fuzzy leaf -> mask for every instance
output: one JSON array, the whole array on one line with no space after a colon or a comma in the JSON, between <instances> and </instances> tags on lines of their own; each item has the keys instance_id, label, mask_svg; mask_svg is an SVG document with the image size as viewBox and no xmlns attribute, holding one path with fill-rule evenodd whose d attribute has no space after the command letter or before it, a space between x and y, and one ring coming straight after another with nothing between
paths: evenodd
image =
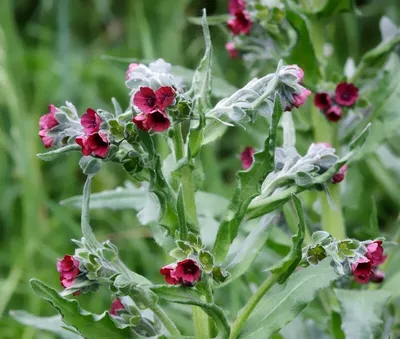
<instances>
[{"instance_id":1,"label":"fuzzy leaf","mask_svg":"<svg viewBox=\"0 0 400 339\"><path fill-rule=\"evenodd\" d=\"M259 253L265 245L274 225L277 223L278 213L271 213L262 217L257 227L254 228L247 237L242 244L239 251L235 255L228 263L225 268L231 275L224 285L239 277L247 271L257 257Z\"/></svg>"},{"instance_id":2,"label":"fuzzy leaf","mask_svg":"<svg viewBox=\"0 0 400 339\"><path fill-rule=\"evenodd\" d=\"M24 311L20 310L10 311L10 316L20 323L27 326L32 326L38 329L51 332L64 339L84 339L79 334L74 328L67 325L63 322L61 316L59 315L48 317L39 317Z\"/></svg>"},{"instance_id":3,"label":"fuzzy leaf","mask_svg":"<svg viewBox=\"0 0 400 339\"><path fill-rule=\"evenodd\" d=\"M207 16L208 25L216 25L225 24L227 20L231 17L229 14L223 14L221 15ZM202 25L203 21L202 18L198 17L189 17L188 20L191 23L197 25Z\"/></svg>"},{"instance_id":4,"label":"fuzzy leaf","mask_svg":"<svg viewBox=\"0 0 400 339\"><path fill-rule=\"evenodd\" d=\"M77 151L81 150L81 147L79 145L75 144L71 145L68 145L48 152L36 154L42 160L47 161L51 161L64 154L72 151Z\"/></svg>"},{"instance_id":5,"label":"fuzzy leaf","mask_svg":"<svg viewBox=\"0 0 400 339\"><path fill-rule=\"evenodd\" d=\"M230 245L235 238L237 234L239 226L245 215L248 207L253 198L260 194L261 183L265 178L274 168L274 158L276 138L277 127L283 112L280 99L277 93L275 99L274 110L270 127L269 134L265 141L263 150L254 154L254 162L251 168L247 171L240 171L237 175L237 182L233 197L229 206L227 215L220 225L218 231L216 240L213 251L215 257L217 262L222 262L227 255Z\"/></svg>"},{"instance_id":6,"label":"fuzzy leaf","mask_svg":"<svg viewBox=\"0 0 400 339\"><path fill-rule=\"evenodd\" d=\"M37 295L48 302L59 311L62 316L63 321L68 325L72 326L78 330L82 335L84 337L88 339L115 339L119 338L123 339L130 338L134 338L133 333L127 328L117 328L108 312L101 315L92 314L80 308L79 303L75 300L69 300L62 297L57 293L57 291L49 287L42 282L36 279L32 279L30 282L31 286Z\"/></svg>"},{"instance_id":7,"label":"fuzzy leaf","mask_svg":"<svg viewBox=\"0 0 400 339\"><path fill-rule=\"evenodd\" d=\"M340 305L342 317L342 325L341 327L347 338L356 339L370 339L376 334L383 322L381 318L384 309L391 295L387 291L379 290L374 291L362 290L357 291L353 290L346 290L336 289L335 293Z\"/></svg>"},{"instance_id":8,"label":"fuzzy leaf","mask_svg":"<svg viewBox=\"0 0 400 339\"><path fill-rule=\"evenodd\" d=\"M332 267L327 259L316 266L311 266L304 268L290 276L288 280L282 285L275 285L263 298L250 316L244 327L242 334L238 337L241 339L253 339L268 338L294 319L314 298L317 291L330 285L331 282L338 278Z\"/></svg>"},{"instance_id":9,"label":"fuzzy leaf","mask_svg":"<svg viewBox=\"0 0 400 339\"><path fill-rule=\"evenodd\" d=\"M325 4L323 7L319 9L317 13L316 13L319 18L323 18L332 16L344 12L349 12L354 10L354 1L352 0L325 0ZM321 0L316 0L319 1Z\"/></svg>"}]
</instances>

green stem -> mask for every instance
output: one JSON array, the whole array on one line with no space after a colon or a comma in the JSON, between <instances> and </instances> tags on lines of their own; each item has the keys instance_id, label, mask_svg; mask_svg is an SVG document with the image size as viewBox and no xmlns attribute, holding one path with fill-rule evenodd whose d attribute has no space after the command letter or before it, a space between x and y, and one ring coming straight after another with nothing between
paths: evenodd
<instances>
[{"instance_id":1,"label":"green stem","mask_svg":"<svg viewBox=\"0 0 400 339\"><path fill-rule=\"evenodd\" d=\"M279 277L279 275L272 274L259 288L253 296L251 297L238 316L232 326L231 335L230 333L229 339L236 339L239 335L245 323L249 317L252 312L263 297L271 288L276 282Z\"/></svg>"},{"instance_id":2,"label":"green stem","mask_svg":"<svg viewBox=\"0 0 400 339\"><path fill-rule=\"evenodd\" d=\"M159 319L170 333L171 335L176 336L180 336L181 334L177 327L160 306L156 303L152 302L148 304L148 306L154 313Z\"/></svg>"},{"instance_id":3,"label":"green stem","mask_svg":"<svg viewBox=\"0 0 400 339\"><path fill-rule=\"evenodd\" d=\"M206 313L199 307L197 306L193 306L192 308L192 312L194 328L195 338L198 339L210 339L209 334L209 330L208 325L209 327L208 317Z\"/></svg>"},{"instance_id":4,"label":"green stem","mask_svg":"<svg viewBox=\"0 0 400 339\"><path fill-rule=\"evenodd\" d=\"M212 288L212 283L209 279L207 283L207 288L205 296L208 304L214 304L214 300ZM215 323L212 317L208 316L208 320L209 336L210 338L214 338L218 334L215 326Z\"/></svg>"}]
</instances>

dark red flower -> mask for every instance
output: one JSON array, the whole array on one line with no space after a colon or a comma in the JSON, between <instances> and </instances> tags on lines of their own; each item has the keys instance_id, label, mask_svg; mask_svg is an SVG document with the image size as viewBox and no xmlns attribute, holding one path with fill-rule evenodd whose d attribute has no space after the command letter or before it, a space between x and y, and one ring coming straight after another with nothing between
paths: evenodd
<instances>
[{"instance_id":1,"label":"dark red flower","mask_svg":"<svg viewBox=\"0 0 400 339\"><path fill-rule=\"evenodd\" d=\"M156 100L158 108L163 111L169 106L173 103L175 97L175 93L171 86L164 86L162 87L161 87L155 91Z\"/></svg>"},{"instance_id":2,"label":"dark red flower","mask_svg":"<svg viewBox=\"0 0 400 339\"><path fill-rule=\"evenodd\" d=\"M237 58L240 56L239 52L236 48L233 42L231 41L229 42L227 42L225 46L226 49L232 59Z\"/></svg>"},{"instance_id":3,"label":"dark red flower","mask_svg":"<svg viewBox=\"0 0 400 339\"><path fill-rule=\"evenodd\" d=\"M327 119L333 122L337 122L341 118L342 114L342 111L340 107L336 105L332 105L325 113Z\"/></svg>"},{"instance_id":4,"label":"dark red flower","mask_svg":"<svg viewBox=\"0 0 400 339\"><path fill-rule=\"evenodd\" d=\"M101 158L105 158L109 150L110 146L109 140L105 134L100 132L96 132L89 135L80 136L76 137L76 143L82 147L82 154L86 156L90 155L94 155Z\"/></svg>"},{"instance_id":5,"label":"dark red flower","mask_svg":"<svg viewBox=\"0 0 400 339\"><path fill-rule=\"evenodd\" d=\"M196 261L192 259L188 258L178 262L173 274L175 279L178 279L183 285L188 286L193 286L196 282L200 280L201 272L200 268Z\"/></svg>"},{"instance_id":6,"label":"dark red flower","mask_svg":"<svg viewBox=\"0 0 400 339\"><path fill-rule=\"evenodd\" d=\"M160 269L160 273L163 275L166 282L167 283L173 285L177 285L180 281L175 276L175 269L176 265L174 264L170 264L165 266Z\"/></svg>"},{"instance_id":7,"label":"dark red flower","mask_svg":"<svg viewBox=\"0 0 400 339\"><path fill-rule=\"evenodd\" d=\"M311 93L311 91L305 88L303 88L301 94L294 94L293 99L294 99L293 106L295 106L297 108L304 104L307 98Z\"/></svg>"},{"instance_id":8,"label":"dark red flower","mask_svg":"<svg viewBox=\"0 0 400 339\"><path fill-rule=\"evenodd\" d=\"M246 147L241 153L240 157L241 159L242 167L245 171L246 170L251 167L252 164L254 160L253 155L255 152L254 148L250 147Z\"/></svg>"},{"instance_id":9,"label":"dark red flower","mask_svg":"<svg viewBox=\"0 0 400 339\"><path fill-rule=\"evenodd\" d=\"M48 107L49 111L48 113L40 117L39 124L39 135L41 138L42 142L46 148L50 148L53 144L54 139L51 137L47 135L48 131L58 125L58 121L56 119L55 114L57 110L57 109L54 105L50 104Z\"/></svg>"},{"instance_id":10,"label":"dark red flower","mask_svg":"<svg viewBox=\"0 0 400 339\"><path fill-rule=\"evenodd\" d=\"M339 183L344 180L347 170L347 164L343 165L337 173L333 175L332 179L332 183L336 184Z\"/></svg>"},{"instance_id":11,"label":"dark red flower","mask_svg":"<svg viewBox=\"0 0 400 339\"><path fill-rule=\"evenodd\" d=\"M230 14L234 15L238 12L240 12L244 10L246 6L244 0L230 0L228 5L229 11Z\"/></svg>"},{"instance_id":12,"label":"dark red flower","mask_svg":"<svg viewBox=\"0 0 400 339\"><path fill-rule=\"evenodd\" d=\"M148 114L142 113L137 115L133 118L133 122L141 129L148 132L151 128L155 132L163 132L170 127L170 121L168 117L164 112L160 111L154 111Z\"/></svg>"},{"instance_id":13,"label":"dark red flower","mask_svg":"<svg viewBox=\"0 0 400 339\"><path fill-rule=\"evenodd\" d=\"M320 93L316 93L314 99L314 105L318 108L322 110L326 110L330 108L332 105L332 100L330 94L326 92L318 92Z\"/></svg>"},{"instance_id":14,"label":"dark red flower","mask_svg":"<svg viewBox=\"0 0 400 339\"><path fill-rule=\"evenodd\" d=\"M377 271L373 271L371 275L370 281L376 283L381 283L383 282L385 278L385 274L381 271L375 270Z\"/></svg>"},{"instance_id":15,"label":"dark red flower","mask_svg":"<svg viewBox=\"0 0 400 339\"><path fill-rule=\"evenodd\" d=\"M132 70L139 66L139 64L135 63L131 63L130 65L129 63L128 70L126 72L126 80L129 80L130 78L130 74Z\"/></svg>"},{"instance_id":16,"label":"dark red flower","mask_svg":"<svg viewBox=\"0 0 400 339\"><path fill-rule=\"evenodd\" d=\"M358 282L363 284L368 283L371 277L372 271L372 266L370 261L366 258L359 258L357 262L353 263L351 268L354 276L354 279Z\"/></svg>"},{"instance_id":17,"label":"dark red flower","mask_svg":"<svg viewBox=\"0 0 400 339\"><path fill-rule=\"evenodd\" d=\"M140 87L139 91L136 92L134 96L133 103L144 113L149 113L153 111L157 108L157 100L154 90L149 87Z\"/></svg>"},{"instance_id":18,"label":"dark red flower","mask_svg":"<svg viewBox=\"0 0 400 339\"><path fill-rule=\"evenodd\" d=\"M386 260L387 256L383 254L384 250L382 246L382 241L378 240L371 243L367 245L367 251L366 256L370 261L372 266L376 267L377 266L381 264Z\"/></svg>"},{"instance_id":19,"label":"dark red flower","mask_svg":"<svg viewBox=\"0 0 400 339\"><path fill-rule=\"evenodd\" d=\"M99 131L100 129L100 125L102 121L101 117L98 115L96 111L90 108L88 108L85 114L83 114L80 120L85 134L91 134Z\"/></svg>"},{"instance_id":20,"label":"dark red flower","mask_svg":"<svg viewBox=\"0 0 400 339\"><path fill-rule=\"evenodd\" d=\"M112 302L111 307L109 313L112 315L116 316L118 315L117 312L118 310L125 309L125 307L124 305L119 298L117 298Z\"/></svg>"},{"instance_id":21,"label":"dark red flower","mask_svg":"<svg viewBox=\"0 0 400 339\"><path fill-rule=\"evenodd\" d=\"M60 274L60 277L61 285L65 288L71 287L73 284L73 280L81 273L79 269L79 261L74 258L73 256L69 255L65 255L63 259L59 259L57 263L57 270Z\"/></svg>"},{"instance_id":22,"label":"dark red flower","mask_svg":"<svg viewBox=\"0 0 400 339\"><path fill-rule=\"evenodd\" d=\"M227 21L228 28L229 28L231 32L235 35L244 34L248 34L250 31L252 26L252 22L247 12L243 11L240 11L235 13L235 18L232 18Z\"/></svg>"},{"instance_id":23,"label":"dark red flower","mask_svg":"<svg viewBox=\"0 0 400 339\"><path fill-rule=\"evenodd\" d=\"M348 83L344 82L339 84L338 84L335 91L335 97L336 101L339 105L346 106L352 106L357 100L359 95L358 92L358 88L356 87L351 83Z\"/></svg>"}]
</instances>

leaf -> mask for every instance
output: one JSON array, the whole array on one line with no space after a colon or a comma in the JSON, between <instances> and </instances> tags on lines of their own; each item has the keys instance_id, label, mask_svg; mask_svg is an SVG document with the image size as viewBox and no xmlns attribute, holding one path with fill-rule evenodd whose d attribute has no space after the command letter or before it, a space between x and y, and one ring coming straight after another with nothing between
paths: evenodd
<instances>
[{"instance_id":1,"label":"leaf","mask_svg":"<svg viewBox=\"0 0 400 339\"><path fill-rule=\"evenodd\" d=\"M80 146L76 144L72 145L68 145L54 150L48 152L36 154L42 160L47 161L51 161L64 154L72 151L77 151L81 150L81 147Z\"/></svg>"},{"instance_id":2,"label":"leaf","mask_svg":"<svg viewBox=\"0 0 400 339\"><path fill-rule=\"evenodd\" d=\"M354 10L354 1L352 0L327 0L324 7L322 7L319 11L315 13L319 19L320 19L332 16L339 14L343 12L349 12Z\"/></svg>"},{"instance_id":3,"label":"leaf","mask_svg":"<svg viewBox=\"0 0 400 339\"><path fill-rule=\"evenodd\" d=\"M227 21L231 16L228 14L223 14L221 15L207 16L208 25L216 25L225 24ZM199 17L189 17L187 20L191 23L197 25L202 25L203 21L202 22L203 19Z\"/></svg>"},{"instance_id":4,"label":"leaf","mask_svg":"<svg viewBox=\"0 0 400 339\"><path fill-rule=\"evenodd\" d=\"M338 278L332 267L330 265L328 260L325 260L318 265L302 268L289 277L285 284L281 285L275 285L262 299L254 311L250 316L244 327L242 334L238 337L241 339L252 339L267 338L278 331L295 318L314 298L317 291L330 285L331 282Z\"/></svg>"},{"instance_id":5,"label":"leaf","mask_svg":"<svg viewBox=\"0 0 400 339\"><path fill-rule=\"evenodd\" d=\"M384 309L390 297L390 293L386 291L380 290L371 291L365 290L348 290L336 289L335 293L340 305L342 317L342 325L341 327L347 338L356 339L369 339L375 335L383 323L381 317Z\"/></svg>"},{"instance_id":6,"label":"leaf","mask_svg":"<svg viewBox=\"0 0 400 339\"><path fill-rule=\"evenodd\" d=\"M177 205L177 210L179 225L179 236L181 240L186 240L188 231L187 228L185 213L185 208L183 196L183 188L181 183L178 190Z\"/></svg>"},{"instance_id":7,"label":"leaf","mask_svg":"<svg viewBox=\"0 0 400 339\"><path fill-rule=\"evenodd\" d=\"M274 168L274 158L276 138L277 127L283 112L279 96L276 92L275 99L274 110L270 127L269 134L265 141L263 150L254 154L254 162L251 168L247 171L239 171L237 175L237 182L233 197L228 208L228 214L221 223L219 227L216 240L213 251L215 257L217 262L222 262L227 255L230 245L235 238L237 234L239 226L245 215L248 207L253 198L260 194L261 183L265 178Z\"/></svg>"},{"instance_id":8,"label":"leaf","mask_svg":"<svg viewBox=\"0 0 400 339\"><path fill-rule=\"evenodd\" d=\"M36 279L32 279L30 282L31 286L36 294L43 299L47 301L60 312L65 323L76 328L86 339L101 339L134 338L133 333L127 328L117 328L108 312L101 315L92 314L80 308L79 303L75 300L69 300L62 297L53 289L49 287L42 282Z\"/></svg>"},{"instance_id":9,"label":"leaf","mask_svg":"<svg viewBox=\"0 0 400 339\"><path fill-rule=\"evenodd\" d=\"M230 329L229 323L223 310L223 309L216 305L211 303L206 303L201 300L202 294L195 289L181 286L173 286L159 285L150 287L150 288L157 296L170 302L197 306L203 309L209 316L213 318L219 330L226 335L229 335Z\"/></svg>"},{"instance_id":10,"label":"leaf","mask_svg":"<svg viewBox=\"0 0 400 339\"><path fill-rule=\"evenodd\" d=\"M262 217L257 227L254 228L247 237L242 244L239 251L235 255L229 262L226 266L225 269L231 274L229 278L224 284L225 285L229 283L233 280L239 277L246 272L257 257L262 248L264 247L273 227L277 223L278 215L275 211Z\"/></svg>"},{"instance_id":11,"label":"leaf","mask_svg":"<svg viewBox=\"0 0 400 339\"><path fill-rule=\"evenodd\" d=\"M285 282L287 278L291 275L296 268L300 262L302 258L302 245L304 240L306 227L303 210L300 199L293 193L292 198L296 211L299 220L298 229L297 233L292 236L292 246L289 254L276 264L268 270L273 274L280 276L277 281L281 284Z\"/></svg>"},{"instance_id":12,"label":"leaf","mask_svg":"<svg viewBox=\"0 0 400 339\"><path fill-rule=\"evenodd\" d=\"M82 206L81 217L81 229L83 237L90 243L93 245L99 244L98 243L90 225L90 202L91 184L93 176L88 174L83 190Z\"/></svg>"},{"instance_id":13,"label":"leaf","mask_svg":"<svg viewBox=\"0 0 400 339\"><path fill-rule=\"evenodd\" d=\"M16 310L14 311L10 311L10 316L20 323L28 326L32 326L38 329L48 331L53 333L64 339L83 339L75 329L66 325L62 320L61 316L59 315L48 317L40 317L36 316L24 311L20 310Z\"/></svg>"},{"instance_id":14,"label":"leaf","mask_svg":"<svg viewBox=\"0 0 400 339\"><path fill-rule=\"evenodd\" d=\"M100 159L94 158L90 156L84 156L80 159L79 164L80 168L81 167L83 173L87 175L93 175L99 171L101 167L102 163Z\"/></svg>"}]
</instances>

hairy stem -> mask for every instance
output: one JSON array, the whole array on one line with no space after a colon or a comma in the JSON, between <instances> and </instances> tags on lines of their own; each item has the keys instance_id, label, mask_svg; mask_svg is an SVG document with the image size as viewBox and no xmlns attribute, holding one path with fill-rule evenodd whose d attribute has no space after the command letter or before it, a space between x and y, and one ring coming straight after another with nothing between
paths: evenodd
<instances>
[{"instance_id":1,"label":"hairy stem","mask_svg":"<svg viewBox=\"0 0 400 339\"><path fill-rule=\"evenodd\" d=\"M206 313L199 307L197 306L193 306L192 308L192 312L194 328L195 338L198 339L208 339L210 338L209 333L209 326L208 317Z\"/></svg>"},{"instance_id":2,"label":"hairy stem","mask_svg":"<svg viewBox=\"0 0 400 339\"><path fill-rule=\"evenodd\" d=\"M232 326L231 335L230 333L229 339L236 339L239 335L245 323L249 317L252 312L264 296L271 288L276 282L280 275L272 274L259 288L253 296L252 296L244 307L240 312L238 316Z\"/></svg>"}]
</instances>

